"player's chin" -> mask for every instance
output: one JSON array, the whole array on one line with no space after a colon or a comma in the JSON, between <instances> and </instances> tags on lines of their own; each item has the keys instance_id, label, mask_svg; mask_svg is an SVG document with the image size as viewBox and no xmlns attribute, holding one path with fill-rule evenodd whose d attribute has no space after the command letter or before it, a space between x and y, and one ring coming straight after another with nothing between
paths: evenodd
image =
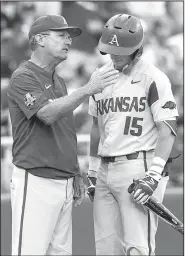
<instances>
[{"instance_id":1,"label":"player's chin","mask_svg":"<svg viewBox=\"0 0 185 256\"><path fill-rule=\"evenodd\" d=\"M115 62L115 68L118 69L123 69L124 68L124 64L121 62Z\"/></svg>"}]
</instances>

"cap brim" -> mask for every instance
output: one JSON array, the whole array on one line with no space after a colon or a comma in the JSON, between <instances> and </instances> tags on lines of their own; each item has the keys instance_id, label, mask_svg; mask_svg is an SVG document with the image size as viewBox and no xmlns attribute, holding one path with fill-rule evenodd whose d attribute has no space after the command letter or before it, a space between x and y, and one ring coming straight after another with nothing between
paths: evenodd
<instances>
[{"instance_id":1,"label":"cap brim","mask_svg":"<svg viewBox=\"0 0 185 256\"><path fill-rule=\"evenodd\" d=\"M81 35L82 31L79 27L72 26L68 26L66 27L54 28L50 28L50 30L54 31L58 31L67 30L71 36L72 37L76 37L80 35Z\"/></svg>"}]
</instances>

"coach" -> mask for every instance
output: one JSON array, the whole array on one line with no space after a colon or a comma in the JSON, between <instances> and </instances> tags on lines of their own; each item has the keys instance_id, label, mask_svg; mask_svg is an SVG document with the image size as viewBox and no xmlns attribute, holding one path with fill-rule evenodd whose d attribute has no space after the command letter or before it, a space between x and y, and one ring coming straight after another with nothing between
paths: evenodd
<instances>
[{"instance_id":1,"label":"coach","mask_svg":"<svg viewBox=\"0 0 185 256\"><path fill-rule=\"evenodd\" d=\"M58 64L67 59L68 51L72 42L72 38L78 36L82 33L81 29L75 26L69 26L63 16L55 15L48 15L37 18L33 23L29 32L29 41L31 46L32 52L30 60L22 62L12 75L8 91L8 100L12 126L13 140L13 162L14 166L11 183L12 225L12 255L72 255L72 204L75 199L75 206L80 205L84 197L84 186L79 168L77 156L77 142L73 118L73 111L89 96L100 92L107 86L115 84L119 73L110 65L106 65L93 73L88 83L68 96L64 80L56 74L55 69Z\"/></svg>"}]
</instances>

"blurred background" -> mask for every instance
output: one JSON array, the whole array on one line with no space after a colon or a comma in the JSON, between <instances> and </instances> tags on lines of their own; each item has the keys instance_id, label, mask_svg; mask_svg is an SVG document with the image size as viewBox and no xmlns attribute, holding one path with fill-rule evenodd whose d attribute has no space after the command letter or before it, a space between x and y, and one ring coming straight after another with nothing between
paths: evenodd
<instances>
[{"instance_id":1,"label":"blurred background","mask_svg":"<svg viewBox=\"0 0 185 256\"><path fill-rule=\"evenodd\" d=\"M107 20L113 15L120 13L126 13L135 15L141 19L145 32L144 49L143 58L160 68L170 78L172 85L172 89L176 100L179 113L178 124L178 134L172 152L172 157L180 156L172 162L172 170L170 174L170 180L168 184L167 195L177 195L178 201L180 197L179 204L175 206L168 201L168 205L177 210L176 214L183 218L183 141L184 143L183 130L184 119L183 110L183 22L183 2L169 1L171 2L155 2L151 1L145 2L102 1L86 2L75 2L71 1L55 2L29 2L1 1L1 171L1 195L3 200L9 200L9 182L11 178L12 166L12 160L11 149L12 141L9 114L6 94L11 74L17 67L21 61L29 59L31 53L28 44L28 40L27 36L30 25L38 16L49 14L60 14L65 17L69 25L77 25L82 28L83 34L78 38L73 39L73 43L68 55L68 59L57 67L57 73L65 79L68 89L69 94L85 84L94 70L102 65L108 60L109 56L102 56L97 49L98 40L99 40L102 28ZM88 156L89 134L91 126L91 117L87 115L88 107L88 99L74 111L76 128L78 139L78 153L80 165L85 180L86 174L88 167ZM174 246L167 255L182 255L183 248L173 252ZM80 255L88 255L93 254L93 248L90 254L88 246L88 253L82 250L78 251ZM3 239L8 240L4 238L10 234L5 234ZM91 205L87 210L91 210ZM161 250L159 255L163 255Z\"/></svg>"}]
</instances>

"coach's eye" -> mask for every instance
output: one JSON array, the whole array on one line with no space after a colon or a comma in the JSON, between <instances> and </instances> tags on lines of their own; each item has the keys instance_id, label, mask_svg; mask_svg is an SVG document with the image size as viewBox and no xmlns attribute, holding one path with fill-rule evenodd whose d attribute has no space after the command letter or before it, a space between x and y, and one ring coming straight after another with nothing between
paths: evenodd
<instances>
[{"instance_id":1,"label":"coach's eye","mask_svg":"<svg viewBox=\"0 0 185 256\"><path fill-rule=\"evenodd\" d=\"M72 41L72 39L70 35L67 35L63 34L65 35L60 35L61 38L67 39L71 41Z\"/></svg>"}]
</instances>

